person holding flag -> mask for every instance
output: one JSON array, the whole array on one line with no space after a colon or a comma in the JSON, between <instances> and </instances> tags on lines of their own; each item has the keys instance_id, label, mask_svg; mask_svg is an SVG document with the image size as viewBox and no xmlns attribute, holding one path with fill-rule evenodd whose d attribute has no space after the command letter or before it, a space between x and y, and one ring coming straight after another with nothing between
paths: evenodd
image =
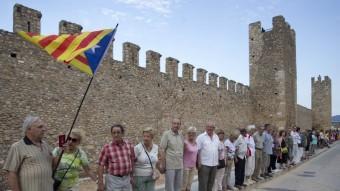
<instances>
[{"instance_id":1,"label":"person holding flag","mask_svg":"<svg viewBox=\"0 0 340 191\"><path fill-rule=\"evenodd\" d=\"M77 110L75 117L67 135L66 140L70 138L71 133L76 121L80 111L81 107L86 96L95 74L103 60L106 53L114 40L114 38L118 25L118 23L114 29L106 29L97 31L89 32L85 32L78 34L69 34L55 35L43 36L36 34L28 32L20 31L18 34L28 41L36 45L44 50L55 59L58 61L76 68L83 72L87 73L91 78ZM60 157L54 166L52 177L54 177L57 169L60 162L63 157L64 150L62 149L60 153Z\"/></svg>"}]
</instances>

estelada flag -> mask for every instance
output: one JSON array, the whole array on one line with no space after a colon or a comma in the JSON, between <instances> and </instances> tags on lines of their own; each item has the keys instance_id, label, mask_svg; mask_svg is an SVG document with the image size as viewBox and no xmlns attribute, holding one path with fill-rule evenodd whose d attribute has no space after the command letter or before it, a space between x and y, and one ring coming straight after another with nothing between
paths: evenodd
<instances>
[{"instance_id":1,"label":"estelada flag","mask_svg":"<svg viewBox=\"0 0 340 191\"><path fill-rule=\"evenodd\" d=\"M85 32L78 34L73 35L69 34L55 35L43 36L32 33L22 31L18 32L20 36L43 49L54 58L58 61L71 65L86 73L91 76L94 75L104 56L114 38L115 33L117 29L118 25L113 29L108 29L90 32Z\"/></svg>"}]
</instances>

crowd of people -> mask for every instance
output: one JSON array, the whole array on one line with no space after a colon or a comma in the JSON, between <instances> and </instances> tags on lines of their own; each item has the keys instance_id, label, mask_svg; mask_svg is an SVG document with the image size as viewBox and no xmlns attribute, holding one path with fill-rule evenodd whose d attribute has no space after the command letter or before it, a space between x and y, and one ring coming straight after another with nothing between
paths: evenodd
<instances>
[{"instance_id":1,"label":"crowd of people","mask_svg":"<svg viewBox=\"0 0 340 191\"><path fill-rule=\"evenodd\" d=\"M145 128L142 132L142 141L135 145L130 141L124 138L125 127L119 124L112 125L110 130L112 141L104 145L99 153L97 174L89 168L89 161L85 151L79 147L84 138L84 132L78 129L73 129L65 145L53 149L43 140L46 130L46 125L39 117L29 116L24 120L23 127L24 138L13 144L10 149L3 168L8 174L8 184L13 191L75 191L79 190L79 175L82 169L93 181L97 181L97 191L155 191L155 181L164 173L165 179L165 191L190 191L194 176L198 175L199 191L216 191L239 190L255 182L271 177L275 173L292 165L297 164L315 153L316 148L326 146L335 141L339 138L339 131L326 131L306 130L302 131L299 127L280 129L270 124L258 125L250 125L244 128L236 129L228 133L221 129L216 129L214 122L207 122L204 133L198 134L196 127L184 128L185 135L181 132L182 125L180 119L172 119L171 128L163 133L159 146L153 142L154 132L152 128ZM235 183L231 182L231 173L235 173Z\"/></svg>"}]
</instances>

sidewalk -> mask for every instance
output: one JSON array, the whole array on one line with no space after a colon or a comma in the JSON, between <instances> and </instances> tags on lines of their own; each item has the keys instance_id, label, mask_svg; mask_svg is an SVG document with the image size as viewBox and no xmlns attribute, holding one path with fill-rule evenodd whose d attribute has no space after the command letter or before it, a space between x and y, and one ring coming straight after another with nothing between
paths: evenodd
<instances>
[{"instance_id":1,"label":"sidewalk","mask_svg":"<svg viewBox=\"0 0 340 191\"><path fill-rule=\"evenodd\" d=\"M316 150L314 155L311 156L307 159L306 159L299 163L294 166L289 167L289 168L278 172L274 174L273 173L273 177L260 181L248 186L244 189L242 190L246 191L250 191L257 187L257 186L261 184L272 180L280 176L290 172L291 171L296 168L297 168L306 162L307 162L318 156L328 150L330 149L327 147L323 147L325 148L318 149ZM335 145L339 144L340 141L337 141L330 145L330 147L334 147Z\"/></svg>"}]
</instances>

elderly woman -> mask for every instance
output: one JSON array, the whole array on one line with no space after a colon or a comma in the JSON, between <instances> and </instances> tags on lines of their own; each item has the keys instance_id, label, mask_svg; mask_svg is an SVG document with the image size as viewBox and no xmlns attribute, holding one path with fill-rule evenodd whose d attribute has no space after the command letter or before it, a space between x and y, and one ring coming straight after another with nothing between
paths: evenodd
<instances>
[{"instance_id":1,"label":"elderly woman","mask_svg":"<svg viewBox=\"0 0 340 191\"><path fill-rule=\"evenodd\" d=\"M197 156L198 152L198 148L196 142L196 133L197 131L195 127L189 127L187 131L187 136L185 141L184 142L184 155L183 159L184 167L183 180L182 187L182 191L189 191L191 190L191 186L196 169Z\"/></svg>"},{"instance_id":2,"label":"elderly woman","mask_svg":"<svg viewBox=\"0 0 340 191\"><path fill-rule=\"evenodd\" d=\"M157 178L158 180L159 174L157 170L156 171L156 166L158 166L158 145L154 144L153 141L154 134L152 128L148 127L142 131L143 137L143 141L135 146L134 149L136 160L134 168L134 191L155 191L155 182Z\"/></svg>"},{"instance_id":3,"label":"elderly woman","mask_svg":"<svg viewBox=\"0 0 340 191\"><path fill-rule=\"evenodd\" d=\"M81 169L84 169L86 175L90 177L94 181L96 180L96 176L92 173L89 167L89 162L86 154L79 146L84 138L84 132L79 129L73 129L68 139L64 148L64 152L61 159L60 163L56 170L55 179L61 181L61 183L57 190L62 191L75 191L79 190L79 186L78 182ZM53 156L60 156L61 152L62 152L62 148L58 147L52 151Z\"/></svg>"},{"instance_id":4,"label":"elderly woman","mask_svg":"<svg viewBox=\"0 0 340 191\"><path fill-rule=\"evenodd\" d=\"M224 145L224 141L225 135L223 130L221 129L220 129L216 131L216 132L219 138L218 154L218 157L219 163L217 167L216 177L215 180L214 185L212 190L215 191L222 191L222 184L225 171L226 157L226 148Z\"/></svg>"},{"instance_id":5,"label":"elderly woman","mask_svg":"<svg viewBox=\"0 0 340 191\"><path fill-rule=\"evenodd\" d=\"M238 130L233 130L235 131L232 131L224 142L224 145L226 149L226 160L225 175L223 181L223 190L227 190L225 189L232 190L237 190L231 183L231 179L232 167L234 163L235 153L236 149L234 143L237 138L238 138L239 134L240 134Z\"/></svg>"}]
</instances>

